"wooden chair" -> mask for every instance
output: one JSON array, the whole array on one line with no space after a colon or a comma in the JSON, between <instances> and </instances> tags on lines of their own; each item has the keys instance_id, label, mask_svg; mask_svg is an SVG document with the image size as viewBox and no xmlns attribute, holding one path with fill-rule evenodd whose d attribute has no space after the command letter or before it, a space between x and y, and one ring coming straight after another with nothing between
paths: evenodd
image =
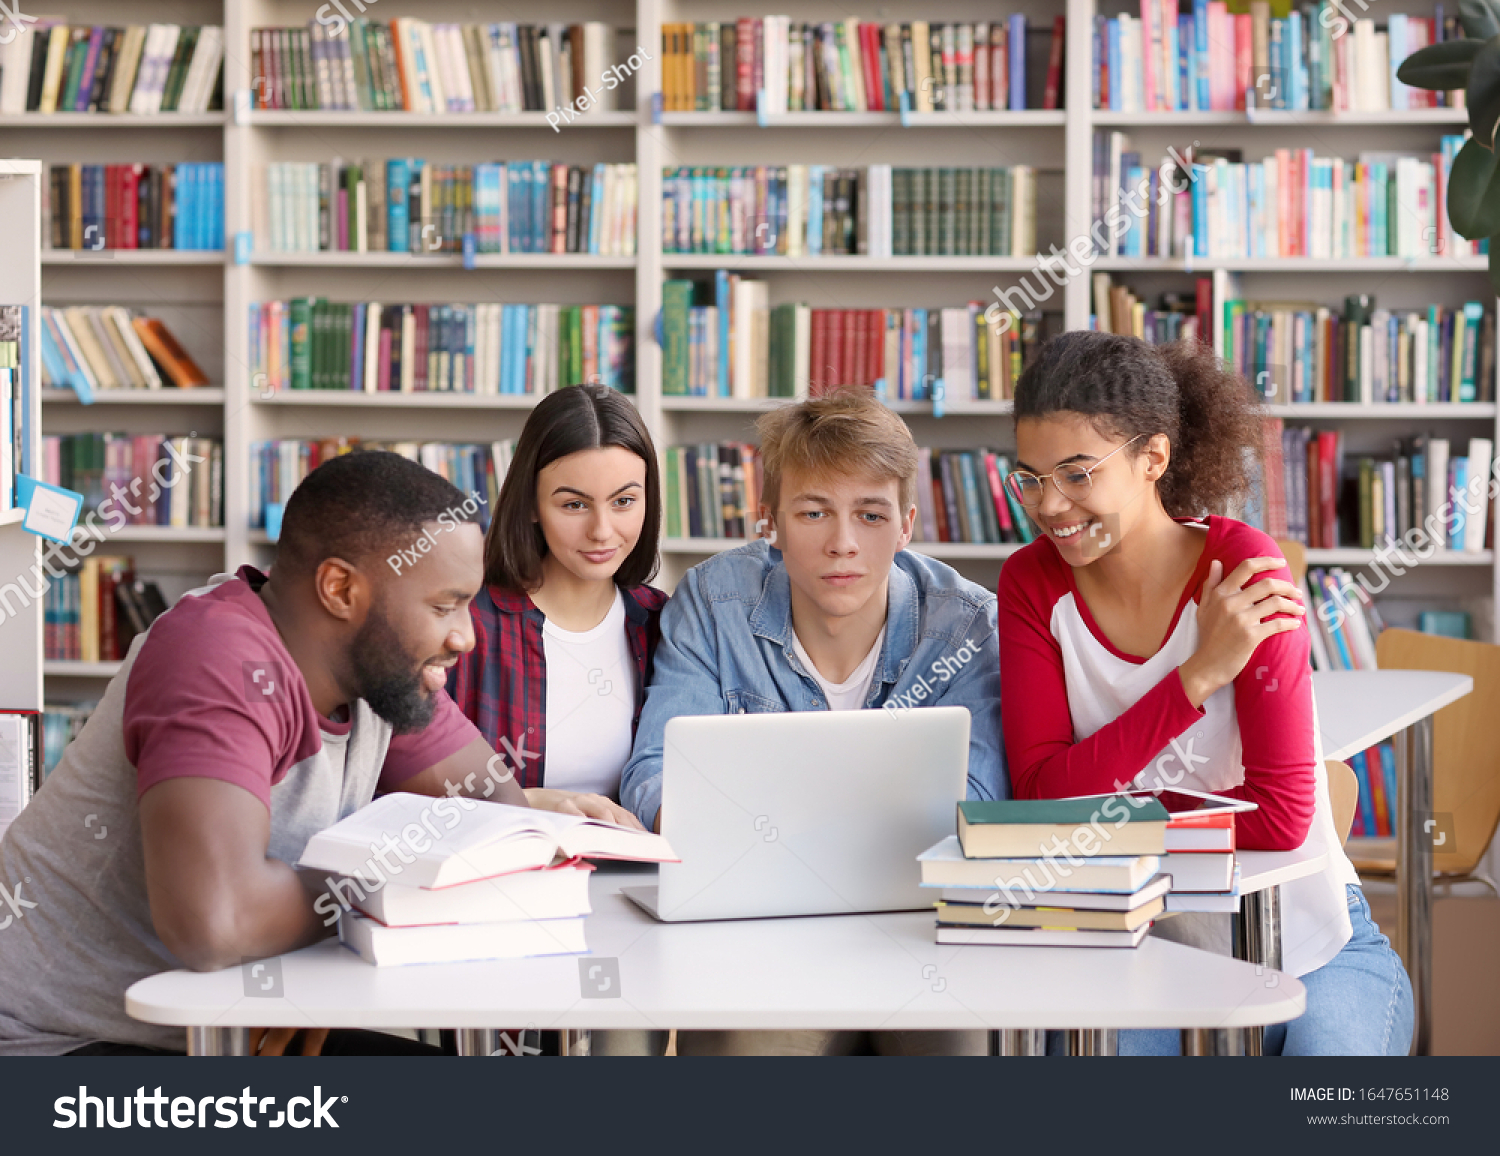
<instances>
[{"instance_id":1,"label":"wooden chair","mask_svg":"<svg viewBox=\"0 0 1500 1156\"><path fill-rule=\"evenodd\" d=\"M1451 814L1453 825L1451 846L1434 847L1434 873L1441 882L1481 881L1500 894L1494 881L1473 873L1500 825L1500 742L1496 741L1495 717L1500 710L1500 646L1394 628L1383 631L1376 641L1379 668L1460 672L1473 677L1474 692L1437 713L1434 720L1432 812ZM1389 875L1395 872L1395 840L1359 841L1351 858L1360 874Z\"/></svg>"},{"instance_id":2,"label":"wooden chair","mask_svg":"<svg viewBox=\"0 0 1500 1156\"><path fill-rule=\"evenodd\" d=\"M1277 539L1276 544L1287 561L1291 572L1293 581L1300 586L1304 579L1307 571L1306 548L1302 543L1289 539Z\"/></svg>"},{"instance_id":3,"label":"wooden chair","mask_svg":"<svg viewBox=\"0 0 1500 1156\"><path fill-rule=\"evenodd\" d=\"M1353 770L1347 763L1337 760L1326 760L1325 765L1332 815L1341 843L1346 843L1358 803L1358 780Z\"/></svg>"}]
</instances>

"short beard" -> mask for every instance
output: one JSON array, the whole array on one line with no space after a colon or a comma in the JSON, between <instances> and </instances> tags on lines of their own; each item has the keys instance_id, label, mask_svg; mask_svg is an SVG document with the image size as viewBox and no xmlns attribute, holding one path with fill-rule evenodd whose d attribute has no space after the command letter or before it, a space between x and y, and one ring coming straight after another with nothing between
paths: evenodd
<instances>
[{"instance_id":1,"label":"short beard","mask_svg":"<svg viewBox=\"0 0 1500 1156\"><path fill-rule=\"evenodd\" d=\"M405 654L398 635L380 607L375 605L354 637L348 655L357 696L365 701L376 715L391 725L396 734L411 734L425 729L433 719L437 705L435 697L426 694L422 683L423 673L420 664L413 670L411 664L414 660Z\"/></svg>"}]
</instances>

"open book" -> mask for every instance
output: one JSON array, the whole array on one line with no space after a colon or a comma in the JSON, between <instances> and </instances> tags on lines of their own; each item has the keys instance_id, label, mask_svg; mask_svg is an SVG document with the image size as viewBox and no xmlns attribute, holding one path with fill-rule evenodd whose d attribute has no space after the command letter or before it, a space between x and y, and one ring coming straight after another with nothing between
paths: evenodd
<instances>
[{"instance_id":1,"label":"open book","mask_svg":"<svg viewBox=\"0 0 1500 1156\"><path fill-rule=\"evenodd\" d=\"M432 797L397 792L382 797L309 839L297 866L375 880L379 877L413 887L439 888L513 872L544 868L558 858L597 858L655 862L678 862L667 841L659 835L573 815L464 798Z\"/></svg>"}]
</instances>

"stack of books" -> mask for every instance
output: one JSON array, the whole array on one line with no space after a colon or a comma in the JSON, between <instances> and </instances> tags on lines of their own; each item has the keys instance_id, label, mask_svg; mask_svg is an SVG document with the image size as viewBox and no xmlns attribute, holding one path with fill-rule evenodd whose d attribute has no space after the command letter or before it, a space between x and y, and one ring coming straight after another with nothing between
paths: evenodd
<instances>
[{"instance_id":1,"label":"stack of books","mask_svg":"<svg viewBox=\"0 0 1500 1156\"><path fill-rule=\"evenodd\" d=\"M173 387L186 388L209 384L207 376L159 319L134 316L122 306L53 308L42 306L40 318L42 380L45 388L72 388L86 404L98 390L163 388L163 376Z\"/></svg>"},{"instance_id":2,"label":"stack of books","mask_svg":"<svg viewBox=\"0 0 1500 1156\"><path fill-rule=\"evenodd\" d=\"M49 585L44 602L44 650L47 660L68 660L92 663L118 661L125 657L134 638L145 631L168 608L158 584L138 577L131 557L94 555L82 560L77 570L54 579Z\"/></svg>"},{"instance_id":3,"label":"stack of books","mask_svg":"<svg viewBox=\"0 0 1500 1156\"><path fill-rule=\"evenodd\" d=\"M401 17L386 23L359 18L347 21L320 7L317 19L302 27L260 27L249 30L254 106L261 109L399 111L420 113L553 111L588 93L598 108L612 109L628 70L613 70L615 31L603 23L529 25L436 23Z\"/></svg>"},{"instance_id":4,"label":"stack of books","mask_svg":"<svg viewBox=\"0 0 1500 1156\"><path fill-rule=\"evenodd\" d=\"M642 862L677 861L663 836L574 816L464 798L435 798L398 792L380 798L310 839L297 866L328 873L328 891L314 906L326 916L338 915L340 942L376 966L587 953L583 918L589 913L587 857Z\"/></svg>"},{"instance_id":5,"label":"stack of books","mask_svg":"<svg viewBox=\"0 0 1500 1156\"><path fill-rule=\"evenodd\" d=\"M1134 947L1145 937L1153 920L1163 912L1170 881L1160 875L1169 815L1158 800L1108 796L1083 799L966 801L958 805L958 831L919 856L923 886L941 889L937 905L937 942L945 944Z\"/></svg>"},{"instance_id":6,"label":"stack of books","mask_svg":"<svg viewBox=\"0 0 1500 1156\"><path fill-rule=\"evenodd\" d=\"M49 166L49 179L44 188L42 237L51 248L93 251L148 249L220 251L224 248L224 167L222 162L185 162L177 164L65 164Z\"/></svg>"},{"instance_id":7,"label":"stack of books","mask_svg":"<svg viewBox=\"0 0 1500 1156\"><path fill-rule=\"evenodd\" d=\"M661 327L663 393L667 395L737 398L818 396L839 386L871 386L886 400L1006 400L1013 397L1016 380L1061 320L1055 313L1003 311L1010 324L985 319L990 307L980 300L949 308L819 309L795 301L771 306L769 283L720 270L711 286L684 279L664 282Z\"/></svg>"},{"instance_id":8,"label":"stack of books","mask_svg":"<svg viewBox=\"0 0 1500 1156\"><path fill-rule=\"evenodd\" d=\"M1349 756L1348 762L1358 781L1358 805L1353 816L1349 838L1387 838L1395 836L1396 806L1398 795L1394 745L1389 741Z\"/></svg>"},{"instance_id":9,"label":"stack of books","mask_svg":"<svg viewBox=\"0 0 1500 1156\"><path fill-rule=\"evenodd\" d=\"M1238 867L1235 854L1235 807L1212 807L1207 809L1174 813L1168 822L1165 837L1166 852L1161 870L1171 878L1171 889L1166 901L1167 911L1236 911L1238 907Z\"/></svg>"},{"instance_id":10,"label":"stack of books","mask_svg":"<svg viewBox=\"0 0 1500 1156\"><path fill-rule=\"evenodd\" d=\"M40 781L42 727L40 714L36 712L0 712L0 839L30 800Z\"/></svg>"},{"instance_id":11,"label":"stack of books","mask_svg":"<svg viewBox=\"0 0 1500 1156\"><path fill-rule=\"evenodd\" d=\"M262 248L272 251L402 252L418 256L460 253L471 236L476 254L537 253L634 256L636 243L637 167L632 163L582 166L544 161L516 161L459 165L428 162L418 157L382 161L272 162L256 167L252 188L253 232Z\"/></svg>"},{"instance_id":12,"label":"stack of books","mask_svg":"<svg viewBox=\"0 0 1500 1156\"><path fill-rule=\"evenodd\" d=\"M250 304L250 370L257 392L314 389L377 392L462 392L484 394L542 394L579 382L602 383L627 393L634 390L634 311L632 306L531 304L385 304L378 302L338 303L314 296Z\"/></svg>"},{"instance_id":13,"label":"stack of books","mask_svg":"<svg viewBox=\"0 0 1500 1156\"><path fill-rule=\"evenodd\" d=\"M1030 256L1036 254L1037 171L1027 164L1000 168L931 167L899 168L881 164L849 169L823 165L790 164L663 169L663 251L668 253L739 254L795 256L841 255L894 256Z\"/></svg>"},{"instance_id":14,"label":"stack of books","mask_svg":"<svg viewBox=\"0 0 1500 1156\"><path fill-rule=\"evenodd\" d=\"M23 436L30 413L30 391L36 387L27 374L28 360L24 336L27 332L28 305L0 305L0 510L8 510L14 505L17 477L30 468L27 439Z\"/></svg>"},{"instance_id":15,"label":"stack of books","mask_svg":"<svg viewBox=\"0 0 1500 1156\"><path fill-rule=\"evenodd\" d=\"M1109 273L1097 272L1092 278L1093 310L1090 319L1090 329L1139 338L1153 344L1164 344L1179 340L1195 339L1207 344L1213 343L1212 278L1196 278L1194 295L1190 298L1172 291L1162 293L1155 308L1150 307L1125 286L1115 284Z\"/></svg>"},{"instance_id":16,"label":"stack of books","mask_svg":"<svg viewBox=\"0 0 1500 1156\"><path fill-rule=\"evenodd\" d=\"M42 480L85 495L84 510L108 505L108 513L100 513L111 530L127 525L182 527L223 527L223 442L214 438L100 432L42 436ZM117 489L126 496L122 499L115 496Z\"/></svg>"},{"instance_id":17,"label":"stack of books","mask_svg":"<svg viewBox=\"0 0 1500 1156\"><path fill-rule=\"evenodd\" d=\"M1054 18L1041 103L1028 105L1027 16L1019 14L992 23L865 23L852 18L841 22L801 23L784 16L662 25L663 108L669 112L755 110L760 99L769 114L797 111L894 111L904 106L915 112L1059 108L1065 18Z\"/></svg>"},{"instance_id":18,"label":"stack of books","mask_svg":"<svg viewBox=\"0 0 1500 1156\"><path fill-rule=\"evenodd\" d=\"M121 27L70 25L56 17L22 17L17 7L13 27L0 49L0 114L31 112L196 113L222 108L223 28L218 26L182 26L167 23Z\"/></svg>"},{"instance_id":19,"label":"stack of books","mask_svg":"<svg viewBox=\"0 0 1500 1156\"><path fill-rule=\"evenodd\" d=\"M43 752L40 778L43 783L58 764L67 745L78 735L99 704L95 701L64 703L46 703L42 714L43 734Z\"/></svg>"},{"instance_id":20,"label":"stack of books","mask_svg":"<svg viewBox=\"0 0 1500 1156\"><path fill-rule=\"evenodd\" d=\"M1496 327L1494 301L1469 301L1456 308L1433 303L1422 309L1396 310L1378 308L1373 294L1346 295L1342 311L1312 302L1225 300L1222 304L1225 358L1271 404L1338 401L1362 404L1494 401Z\"/></svg>"},{"instance_id":21,"label":"stack of books","mask_svg":"<svg viewBox=\"0 0 1500 1156\"><path fill-rule=\"evenodd\" d=\"M323 462L344 453L372 450L400 453L445 478L466 495L477 495L484 502L478 509L479 522L486 530L506 473L514 455L515 439L476 444L404 441L380 441L343 437L319 439L289 439L254 441L250 444L249 526L254 529L268 529L266 510L269 505L283 506L302 479Z\"/></svg>"}]
</instances>

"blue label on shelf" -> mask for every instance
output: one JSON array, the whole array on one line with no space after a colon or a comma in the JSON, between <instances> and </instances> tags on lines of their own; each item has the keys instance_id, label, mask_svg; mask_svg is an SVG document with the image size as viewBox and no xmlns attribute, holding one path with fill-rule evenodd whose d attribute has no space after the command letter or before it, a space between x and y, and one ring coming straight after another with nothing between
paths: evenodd
<instances>
[{"instance_id":1,"label":"blue label on shelf","mask_svg":"<svg viewBox=\"0 0 1500 1156\"><path fill-rule=\"evenodd\" d=\"M900 100L899 114L902 127L910 127L909 116L911 109L910 93L904 90L899 94Z\"/></svg>"},{"instance_id":2,"label":"blue label on shelf","mask_svg":"<svg viewBox=\"0 0 1500 1156\"><path fill-rule=\"evenodd\" d=\"M663 103L663 97L662 92L658 91L651 94L651 111L650 109L651 122L654 126L662 124Z\"/></svg>"},{"instance_id":3,"label":"blue label on shelf","mask_svg":"<svg viewBox=\"0 0 1500 1156\"><path fill-rule=\"evenodd\" d=\"M66 543L70 540L84 501L83 495L21 474L17 476L17 507L25 510L22 525L27 531L55 542Z\"/></svg>"},{"instance_id":4,"label":"blue label on shelf","mask_svg":"<svg viewBox=\"0 0 1500 1156\"><path fill-rule=\"evenodd\" d=\"M278 541L282 522L284 508L282 503L266 503L264 510L265 527L268 538L273 542Z\"/></svg>"},{"instance_id":5,"label":"blue label on shelf","mask_svg":"<svg viewBox=\"0 0 1500 1156\"><path fill-rule=\"evenodd\" d=\"M888 401L887 392L887 383L885 377L879 377L874 384L874 390L877 398L883 402Z\"/></svg>"},{"instance_id":6,"label":"blue label on shelf","mask_svg":"<svg viewBox=\"0 0 1500 1156\"><path fill-rule=\"evenodd\" d=\"M463 269L472 270L476 268L477 241L474 232L464 233L462 244L462 257Z\"/></svg>"},{"instance_id":7,"label":"blue label on shelf","mask_svg":"<svg viewBox=\"0 0 1500 1156\"><path fill-rule=\"evenodd\" d=\"M763 128L768 126L767 114L765 108L766 102L766 94L763 88L756 91L756 114L758 126Z\"/></svg>"},{"instance_id":8,"label":"blue label on shelf","mask_svg":"<svg viewBox=\"0 0 1500 1156\"><path fill-rule=\"evenodd\" d=\"M938 377L933 384L933 392L932 401L934 418L940 418L944 416L945 394L945 380Z\"/></svg>"},{"instance_id":9,"label":"blue label on shelf","mask_svg":"<svg viewBox=\"0 0 1500 1156\"><path fill-rule=\"evenodd\" d=\"M653 325L653 333L655 341L659 347L664 347L663 314L661 310L658 310Z\"/></svg>"},{"instance_id":10,"label":"blue label on shelf","mask_svg":"<svg viewBox=\"0 0 1500 1156\"><path fill-rule=\"evenodd\" d=\"M239 265L250 264L253 248L253 234L249 231L237 231L234 237L234 264Z\"/></svg>"}]
</instances>

